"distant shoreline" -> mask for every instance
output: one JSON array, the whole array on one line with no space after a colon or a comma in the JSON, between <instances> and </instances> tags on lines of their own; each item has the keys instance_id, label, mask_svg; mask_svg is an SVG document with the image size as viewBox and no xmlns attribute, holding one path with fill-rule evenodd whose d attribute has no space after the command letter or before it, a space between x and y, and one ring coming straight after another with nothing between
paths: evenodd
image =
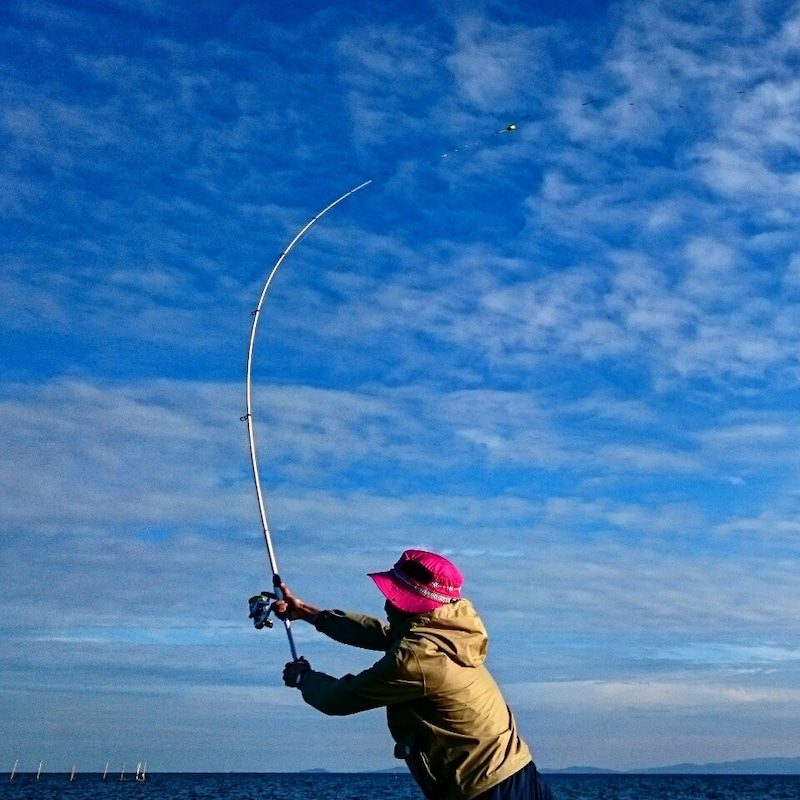
<instances>
[{"instance_id":1,"label":"distant shoreline","mask_svg":"<svg viewBox=\"0 0 800 800\"><path fill-rule=\"evenodd\" d=\"M541 773L548 775L582 775L591 776L616 775L620 776L637 775L800 775L800 757L776 757L705 763L682 763L660 767L638 768L626 770L617 770L586 766L577 766L555 769L540 766ZM187 770L168 770L148 772L147 780L164 775L271 775L300 774L308 776L319 775L409 775L404 765L383 769L352 771L337 771L320 768L286 771L258 771L238 770L234 771L212 770L201 771ZM89 777L102 779L103 771L75 771L75 781ZM69 778L70 770L41 771L41 779L63 776ZM36 780L36 771L17 771L13 780ZM109 782L119 781L119 776L110 774L105 778Z\"/></svg>"}]
</instances>

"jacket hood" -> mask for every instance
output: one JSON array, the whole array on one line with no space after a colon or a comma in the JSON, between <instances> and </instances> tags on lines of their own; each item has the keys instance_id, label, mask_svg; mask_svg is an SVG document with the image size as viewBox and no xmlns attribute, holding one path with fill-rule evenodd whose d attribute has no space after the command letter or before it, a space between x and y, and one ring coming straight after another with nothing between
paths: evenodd
<instances>
[{"instance_id":1,"label":"jacket hood","mask_svg":"<svg viewBox=\"0 0 800 800\"><path fill-rule=\"evenodd\" d=\"M397 636L406 638L419 637L429 640L453 661L461 666L472 667L480 666L486 658L488 645L488 635L480 618L469 601L462 599L453 603L442 606L430 612L412 617L397 628Z\"/></svg>"}]
</instances>

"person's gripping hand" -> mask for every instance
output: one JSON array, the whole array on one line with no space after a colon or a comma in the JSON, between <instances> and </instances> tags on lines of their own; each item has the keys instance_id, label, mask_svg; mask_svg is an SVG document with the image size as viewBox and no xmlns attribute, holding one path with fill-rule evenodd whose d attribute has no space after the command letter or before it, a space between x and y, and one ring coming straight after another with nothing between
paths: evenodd
<instances>
[{"instance_id":1,"label":"person's gripping hand","mask_svg":"<svg viewBox=\"0 0 800 800\"><path fill-rule=\"evenodd\" d=\"M283 679L286 686L293 688L300 688L304 675L311 671L311 664L302 656L296 660L286 664L283 671Z\"/></svg>"},{"instance_id":2,"label":"person's gripping hand","mask_svg":"<svg viewBox=\"0 0 800 800\"><path fill-rule=\"evenodd\" d=\"M279 588L283 597L275 601L271 608L277 617L282 620L303 620L310 623L314 622L321 612L319 608L303 601L294 595L289 589L286 584L281 583Z\"/></svg>"}]
</instances>

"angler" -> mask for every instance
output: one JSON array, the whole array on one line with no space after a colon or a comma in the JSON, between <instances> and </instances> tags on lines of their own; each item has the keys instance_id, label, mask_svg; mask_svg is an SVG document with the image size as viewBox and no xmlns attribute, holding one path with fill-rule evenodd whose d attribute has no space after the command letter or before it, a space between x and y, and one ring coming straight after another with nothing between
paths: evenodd
<instances>
[{"instance_id":1,"label":"angler","mask_svg":"<svg viewBox=\"0 0 800 800\"><path fill-rule=\"evenodd\" d=\"M385 653L374 665L356 675L349 674L339 678L314 670L304 657L287 663L283 675L285 685L299 689L305 702L327 715L347 715L385 706L388 726L395 743L394 755L403 760L428 800L552 800L551 791L538 772L529 749L519 735L514 717L485 665L488 637L483 624L470 602L461 596L463 577L455 565L440 555L420 550L406 550L391 570L370 575L384 597L388 625L373 617L337 610L324 610L295 597L284 583L279 587L283 597L271 605L279 619L304 621L340 643Z\"/></svg>"}]
</instances>

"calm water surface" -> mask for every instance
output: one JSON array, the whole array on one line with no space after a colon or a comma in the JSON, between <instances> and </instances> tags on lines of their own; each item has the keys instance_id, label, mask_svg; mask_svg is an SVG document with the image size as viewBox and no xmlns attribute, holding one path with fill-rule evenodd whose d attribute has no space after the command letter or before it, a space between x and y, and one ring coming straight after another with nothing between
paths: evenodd
<instances>
[{"instance_id":1,"label":"calm water surface","mask_svg":"<svg viewBox=\"0 0 800 800\"><path fill-rule=\"evenodd\" d=\"M66 774L44 774L38 782L32 774L17 775L13 781L0 780L0 800L424 800L408 774L160 774L149 775L146 782L124 781L110 778L104 782L100 775L77 774L72 782ZM800 776L721 776L552 775L545 776L558 800L707 800L800 800Z\"/></svg>"}]
</instances>

